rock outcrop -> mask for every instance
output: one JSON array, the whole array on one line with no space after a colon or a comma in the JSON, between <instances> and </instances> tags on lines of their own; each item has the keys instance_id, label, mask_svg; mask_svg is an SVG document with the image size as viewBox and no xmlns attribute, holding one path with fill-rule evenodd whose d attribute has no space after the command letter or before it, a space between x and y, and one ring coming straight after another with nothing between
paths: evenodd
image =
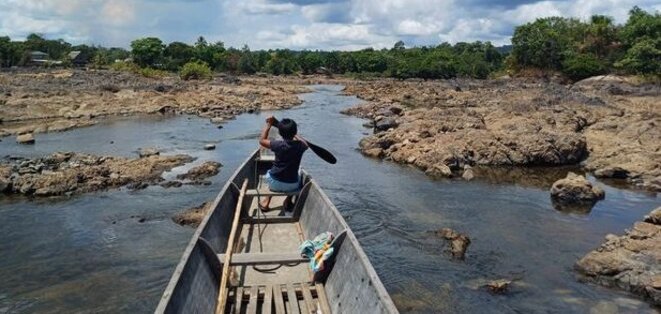
<instances>
[{"instance_id":1,"label":"rock outcrop","mask_svg":"<svg viewBox=\"0 0 661 314\"><path fill-rule=\"evenodd\" d=\"M209 211L210 202L205 202L198 206L187 209L172 216L172 220L176 223L183 226L190 226L196 228L201 222Z\"/></svg>"},{"instance_id":2,"label":"rock outcrop","mask_svg":"<svg viewBox=\"0 0 661 314\"><path fill-rule=\"evenodd\" d=\"M56 196L77 194L127 186L133 189L140 189L163 181L162 173L176 167L192 161L192 157L185 155L163 156L154 155L148 157L132 159L120 157L107 157L78 153L66 152L64 153L55 153L45 157L33 159L14 158L3 160L0 164L0 187L6 193L12 193L37 196Z\"/></svg>"},{"instance_id":3,"label":"rock outcrop","mask_svg":"<svg viewBox=\"0 0 661 314\"><path fill-rule=\"evenodd\" d=\"M606 241L600 247L586 255L577 262L575 267L584 280L611 287L615 287L626 290L649 300L653 304L661 306L661 207L651 212L643 222L636 222L633 227L622 236L606 235Z\"/></svg>"},{"instance_id":4,"label":"rock outcrop","mask_svg":"<svg viewBox=\"0 0 661 314\"><path fill-rule=\"evenodd\" d=\"M445 166L449 167L456 177L462 177L464 166L552 166L585 164L585 169L594 172L597 177L625 180L638 187L661 191L661 123L661 89L650 84L633 84L627 81L607 83L627 91L625 95L609 92L614 89L596 80L570 86L539 80L510 79L481 81L470 80L448 81L406 81L382 80L348 83L344 93L358 96L367 102L342 112L374 121L375 133L364 138L358 146L365 155L413 165L432 175L447 176ZM402 110L395 113L388 109L394 107Z\"/></svg>"},{"instance_id":5,"label":"rock outcrop","mask_svg":"<svg viewBox=\"0 0 661 314\"><path fill-rule=\"evenodd\" d=\"M220 163L213 161L207 161L202 164L198 166L191 168L187 173L183 174L177 175L177 178L183 180L200 181L218 174L220 170L218 169L222 166Z\"/></svg>"},{"instance_id":6,"label":"rock outcrop","mask_svg":"<svg viewBox=\"0 0 661 314\"><path fill-rule=\"evenodd\" d=\"M10 72L0 73L0 81L6 93L0 93L0 116L3 120L0 126L0 135L12 135L22 133L40 133L61 131L95 124L100 117L148 114L167 114L184 113L212 119L215 123L228 120L242 113L287 108L297 105L302 102L296 95L310 90L302 82L280 78L270 78L248 77L230 80L219 78L209 81L184 81L175 76L158 79L147 78L134 74L114 71L48 70L21 70L21 72Z\"/></svg>"}]
</instances>

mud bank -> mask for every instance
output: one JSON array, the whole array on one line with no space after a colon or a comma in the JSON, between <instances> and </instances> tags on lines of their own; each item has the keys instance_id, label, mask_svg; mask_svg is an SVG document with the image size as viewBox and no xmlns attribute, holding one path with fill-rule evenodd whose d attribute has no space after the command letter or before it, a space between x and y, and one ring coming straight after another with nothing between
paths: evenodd
<instances>
[{"instance_id":1,"label":"mud bank","mask_svg":"<svg viewBox=\"0 0 661 314\"><path fill-rule=\"evenodd\" d=\"M520 79L429 81L404 81L382 80L367 82L348 82L345 93L355 95L367 102L343 112L371 120L365 125L374 129L374 134L366 137L360 143L361 151L366 155L414 165L433 176L461 176L471 166L554 166L579 164L598 177L626 180L629 184L654 191L661 191L661 102L661 86L634 83L627 78L603 77L583 81L570 85L563 85L549 81Z\"/></svg>"}]
</instances>

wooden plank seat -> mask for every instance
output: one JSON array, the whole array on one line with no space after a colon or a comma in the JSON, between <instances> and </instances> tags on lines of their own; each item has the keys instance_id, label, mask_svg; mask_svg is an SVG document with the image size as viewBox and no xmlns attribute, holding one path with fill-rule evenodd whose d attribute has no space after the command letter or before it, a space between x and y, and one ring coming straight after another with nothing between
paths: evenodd
<instances>
[{"instance_id":1,"label":"wooden plank seat","mask_svg":"<svg viewBox=\"0 0 661 314\"><path fill-rule=\"evenodd\" d=\"M276 264L306 263L310 260L306 257L302 257L297 251L292 253L237 253L232 255L232 259L229 266L263 265ZM217 254L220 261L225 261L225 254Z\"/></svg>"},{"instance_id":2,"label":"wooden plank seat","mask_svg":"<svg viewBox=\"0 0 661 314\"><path fill-rule=\"evenodd\" d=\"M256 158L256 161L261 162L268 162L270 163L275 161L275 155L263 154Z\"/></svg>"},{"instance_id":3,"label":"wooden plank seat","mask_svg":"<svg viewBox=\"0 0 661 314\"><path fill-rule=\"evenodd\" d=\"M250 189L246 191L246 196L253 196L251 197L258 196L294 196L299 194L300 190L301 189L289 192L278 192L272 191L267 188L262 188L258 190L256 189Z\"/></svg>"}]
</instances>

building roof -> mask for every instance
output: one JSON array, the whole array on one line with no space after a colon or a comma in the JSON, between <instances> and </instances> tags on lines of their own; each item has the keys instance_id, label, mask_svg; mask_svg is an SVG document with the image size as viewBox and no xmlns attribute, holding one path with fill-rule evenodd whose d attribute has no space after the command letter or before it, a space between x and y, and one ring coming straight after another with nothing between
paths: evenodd
<instances>
[{"instance_id":1,"label":"building roof","mask_svg":"<svg viewBox=\"0 0 661 314\"><path fill-rule=\"evenodd\" d=\"M72 60L77 58L81 53L81 51L71 51L68 55L69 58L72 59Z\"/></svg>"}]
</instances>

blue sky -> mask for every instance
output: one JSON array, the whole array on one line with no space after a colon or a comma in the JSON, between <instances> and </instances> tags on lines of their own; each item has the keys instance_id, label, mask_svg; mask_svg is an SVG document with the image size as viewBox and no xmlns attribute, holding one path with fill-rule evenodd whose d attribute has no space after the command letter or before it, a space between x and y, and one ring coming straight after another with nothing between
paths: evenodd
<instances>
[{"instance_id":1,"label":"blue sky","mask_svg":"<svg viewBox=\"0 0 661 314\"><path fill-rule=\"evenodd\" d=\"M21 39L33 32L52 38L61 38L73 43L101 44L107 46L128 47L130 41L138 37L157 36L167 42L180 41L191 43L201 34L211 41L223 41L228 46L239 47L246 43L253 49L276 48L344 50L391 47L397 40L402 40L408 45L433 45L445 41L450 42L482 40L499 45L508 44L514 26L542 17L556 15L586 18L594 14L610 15L619 23L626 21L628 10L635 5L650 11L661 10L661 0L570 0L547 1L522 0L298 0L33 0L0 0L0 36L7 35L15 39Z\"/></svg>"}]
</instances>

